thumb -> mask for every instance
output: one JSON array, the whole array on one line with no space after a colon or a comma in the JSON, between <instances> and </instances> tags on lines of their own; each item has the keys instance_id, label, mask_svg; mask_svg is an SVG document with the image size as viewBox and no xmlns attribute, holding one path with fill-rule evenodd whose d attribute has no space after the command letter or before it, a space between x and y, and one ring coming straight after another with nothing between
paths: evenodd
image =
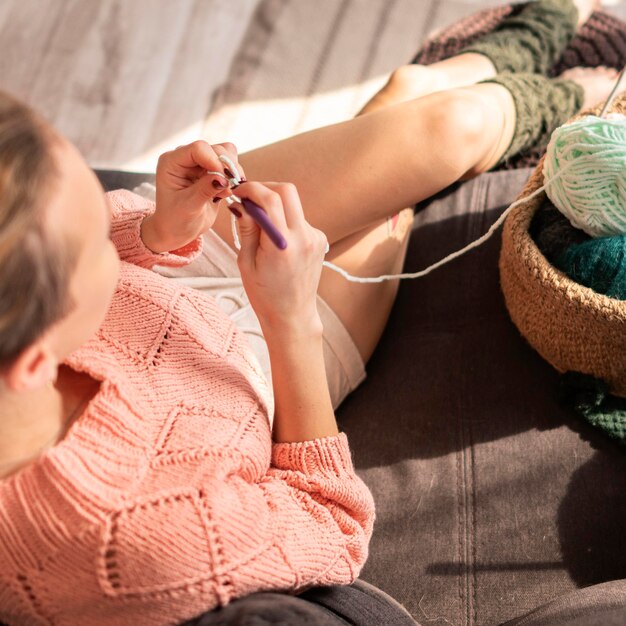
<instances>
[{"instance_id":1,"label":"thumb","mask_svg":"<svg viewBox=\"0 0 626 626\"><path fill-rule=\"evenodd\" d=\"M241 217L237 217L237 226L238 226L241 249L239 252L239 258L242 263L253 265L255 260L257 251L260 243L260 228L252 218L244 211L239 208L239 212L241 213Z\"/></svg>"}]
</instances>

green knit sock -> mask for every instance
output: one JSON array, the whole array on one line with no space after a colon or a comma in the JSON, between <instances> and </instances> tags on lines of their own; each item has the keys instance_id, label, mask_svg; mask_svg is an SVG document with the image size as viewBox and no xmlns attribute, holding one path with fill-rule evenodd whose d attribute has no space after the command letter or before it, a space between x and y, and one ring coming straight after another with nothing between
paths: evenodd
<instances>
[{"instance_id":1,"label":"green knit sock","mask_svg":"<svg viewBox=\"0 0 626 626\"><path fill-rule=\"evenodd\" d=\"M571 0L537 0L528 3L518 14L507 18L493 31L461 50L460 54L468 52L479 53L489 58L496 68L496 72L526 72L546 74L559 58L575 33L578 17L578 10Z\"/></svg>"},{"instance_id":2,"label":"green knit sock","mask_svg":"<svg viewBox=\"0 0 626 626\"><path fill-rule=\"evenodd\" d=\"M533 149L543 150L547 147L552 132L579 111L584 101L584 88L571 80L549 79L538 74L514 73L503 73L483 83L497 83L505 87L512 95L516 110L516 127L510 144L497 166L504 162L513 155Z\"/></svg>"}]
</instances>

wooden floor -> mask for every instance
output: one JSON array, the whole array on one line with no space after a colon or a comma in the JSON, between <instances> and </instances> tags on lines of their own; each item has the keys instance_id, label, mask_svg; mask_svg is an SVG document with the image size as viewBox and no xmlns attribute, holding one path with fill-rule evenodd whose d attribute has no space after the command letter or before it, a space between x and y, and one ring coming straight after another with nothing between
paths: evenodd
<instances>
[{"instance_id":1,"label":"wooden floor","mask_svg":"<svg viewBox=\"0 0 626 626\"><path fill-rule=\"evenodd\" d=\"M0 0L0 86L32 104L81 149L91 165L135 169L153 169L160 152L202 136L211 142L232 140L246 150L289 134L351 116L384 81L390 70L408 60L428 34L478 9L503 3L499 0L263 0L25 0ZM625 0L615 0L604 8L626 18Z\"/></svg>"}]
</instances>

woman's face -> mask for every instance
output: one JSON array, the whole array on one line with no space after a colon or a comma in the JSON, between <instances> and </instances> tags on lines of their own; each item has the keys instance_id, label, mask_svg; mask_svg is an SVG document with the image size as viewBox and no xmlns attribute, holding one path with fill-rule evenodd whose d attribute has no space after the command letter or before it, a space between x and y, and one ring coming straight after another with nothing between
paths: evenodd
<instances>
[{"instance_id":1,"label":"woman's face","mask_svg":"<svg viewBox=\"0 0 626 626\"><path fill-rule=\"evenodd\" d=\"M103 321L110 304L118 279L120 262L116 249L109 237L110 225L110 210L101 185L76 148L65 139L60 138L53 143L52 149L59 173L53 187L53 194L46 205L48 225L52 232L60 235L59 240L73 242L76 247L77 257L70 283L70 295L73 305L66 316L54 325L47 334L48 342L59 362L91 338Z\"/></svg>"}]
</instances>

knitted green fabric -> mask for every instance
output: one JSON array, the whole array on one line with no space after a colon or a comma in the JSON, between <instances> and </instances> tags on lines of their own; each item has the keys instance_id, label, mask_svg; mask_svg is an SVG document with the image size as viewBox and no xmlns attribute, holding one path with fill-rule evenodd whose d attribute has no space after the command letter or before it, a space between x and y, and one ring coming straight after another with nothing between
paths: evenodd
<instances>
[{"instance_id":1,"label":"knitted green fabric","mask_svg":"<svg viewBox=\"0 0 626 626\"><path fill-rule=\"evenodd\" d=\"M537 0L528 4L518 13L504 19L496 29L460 51L459 54L470 52L479 53L489 58L495 67L497 73L505 72L525 72L545 74L557 62L575 33L578 17L578 11L572 0Z\"/></svg>"},{"instance_id":2,"label":"knitted green fabric","mask_svg":"<svg viewBox=\"0 0 626 626\"><path fill-rule=\"evenodd\" d=\"M621 300L626 300L626 235L609 237L593 238L587 241L569 246L557 256L554 265L576 282L592 289L597 293Z\"/></svg>"},{"instance_id":3,"label":"knitted green fabric","mask_svg":"<svg viewBox=\"0 0 626 626\"><path fill-rule=\"evenodd\" d=\"M626 399L609 395L606 383L591 376L573 372L568 372L562 376L560 394L562 403L568 406L594 426L599 428L612 438L617 440L620 444L626 446Z\"/></svg>"},{"instance_id":4,"label":"knitted green fabric","mask_svg":"<svg viewBox=\"0 0 626 626\"><path fill-rule=\"evenodd\" d=\"M518 73L504 73L483 82L502 84L511 94L515 103L516 115L516 125L513 137L509 146L496 167L514 155L533 149L543 150L548 145L552 132L579 111L584 101L584 88L571 80L549 79L538 74Z\"/></svg>"}]
</instances>

